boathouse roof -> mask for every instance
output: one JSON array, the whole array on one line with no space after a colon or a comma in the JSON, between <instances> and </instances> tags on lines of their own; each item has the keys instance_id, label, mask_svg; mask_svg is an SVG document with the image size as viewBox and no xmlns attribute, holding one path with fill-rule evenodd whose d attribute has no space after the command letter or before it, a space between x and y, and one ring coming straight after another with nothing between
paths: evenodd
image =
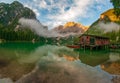
<instances>
[{"instance_id":1,"label":"boathouse roof","mask_svg":"<svg viewBox=\"0 0 120 83\"><path fill-rule=\"evenodd\" d=\"M100 36L88 34L82 34L79 38L83 36L89 36L97 38L108 39L110 38L108 37Z\"/></svg>"}]
</instances>

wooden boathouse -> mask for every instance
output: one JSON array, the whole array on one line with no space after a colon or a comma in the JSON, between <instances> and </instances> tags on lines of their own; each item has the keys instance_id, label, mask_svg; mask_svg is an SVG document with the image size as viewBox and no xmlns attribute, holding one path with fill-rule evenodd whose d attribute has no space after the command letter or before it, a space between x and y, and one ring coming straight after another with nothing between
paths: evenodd
<instances>
[{"instance_id":1,"label":"wooden boathouse","mask_svg":"<svg viewBox=\"0 0 120 83\"><path fill-rule=\"evenodd\" d=\"M104 49L108 48L110 43L110 39L107 37L98 36L94 35L84 34L80 36L79 39L79 43L80 47L84 48L88 48L93 49L93 48L98 49L104 48Z\"/></svg>"}]
</instances>

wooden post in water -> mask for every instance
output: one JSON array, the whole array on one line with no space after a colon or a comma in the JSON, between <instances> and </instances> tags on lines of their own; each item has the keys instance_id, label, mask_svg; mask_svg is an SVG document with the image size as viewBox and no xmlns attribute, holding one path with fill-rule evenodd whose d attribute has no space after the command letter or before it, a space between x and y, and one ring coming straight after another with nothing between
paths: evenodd
<instances>
[{"instance_id":1,"label":"wooden post in water","mask_svg":"<svg viewBox=\"0 0 120 83\"><path fill-rule=\"evenodd\" d=\"M84 45L84 53L85 51L85 43Z\"/></svg>"},{"instance_id":2,"label":"wooden post in water","mask_svg":"<svg viewBox=\"0 0 120 83\"><path fill-rule=\"evenodd\" d=\"M92 46L90 46L90 50L92 51Z\"/></svg>"}]
</instances>

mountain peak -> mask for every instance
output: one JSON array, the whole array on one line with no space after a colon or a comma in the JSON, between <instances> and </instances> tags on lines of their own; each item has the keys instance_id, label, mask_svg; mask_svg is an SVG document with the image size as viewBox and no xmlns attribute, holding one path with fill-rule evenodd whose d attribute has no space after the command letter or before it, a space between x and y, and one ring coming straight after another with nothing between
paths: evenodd
<instances>
[{"instance_id":1,"label":"mountain peak","mask_svg":"<svg viewBox=\"0 0 120 83\"><path fill-rule=\"evenodd\" d=\"M64 25L65 29L67 27L71 27L75 25L77 23L73 22L68 22Z\"/></svg>"},{"instance_id":2,"label":"mountain peak","mask_svg":"<svg viewBox=\"0 0 120 83\"><path fill-rule=\"evenodd\" d=\"M104 12L100 15L100 19L103 19L107 16L112 22L119 21L119 17L118 19L117 17L114 13L114 9L110 9Z\"/></svg>"},{"instance_id":3,"label":"mountain peak","mask_svg":"<svg viewBox=\"0 0 120 83\"><path fill-rule=\"evenodd\" d=\"M74 22L67 22L64 26L64 28L75 27L81 28L85 31L89 28L87 27L82 25L82 24Z\"/></svg>"},{"instance_id":4,"label":"mountain peak","mask_svg":"<svg viewBox=\"0 0 120 83\"><path fill-rule=\"evenodd\" d=\"M19 6L23 7L24 6L20 3L21 2L15 1L11 3L11 5L18 6Z\"/></svg>"}]
</instances>

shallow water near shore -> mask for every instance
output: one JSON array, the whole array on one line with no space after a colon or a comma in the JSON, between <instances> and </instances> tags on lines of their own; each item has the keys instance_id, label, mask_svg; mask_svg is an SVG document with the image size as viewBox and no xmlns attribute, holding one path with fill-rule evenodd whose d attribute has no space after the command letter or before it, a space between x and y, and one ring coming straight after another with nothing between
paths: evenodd
<instances>
[{"instance_id":1,"label":"shallow water near shore","mask_svg":"<svg viewBox=\"0 0 120 83\"><path fill-rule=\"evenodd\" d=\"M39 43L23 42L8 42L6 43L1 43L0 46L0 83L119 83L120 81L120 53L115 51L116 52L112 51L113 52L102 50L97 51L81 50L76 50L69 48L68 48L65 46L47 45Z\"/></svg>"}]
</instances>

